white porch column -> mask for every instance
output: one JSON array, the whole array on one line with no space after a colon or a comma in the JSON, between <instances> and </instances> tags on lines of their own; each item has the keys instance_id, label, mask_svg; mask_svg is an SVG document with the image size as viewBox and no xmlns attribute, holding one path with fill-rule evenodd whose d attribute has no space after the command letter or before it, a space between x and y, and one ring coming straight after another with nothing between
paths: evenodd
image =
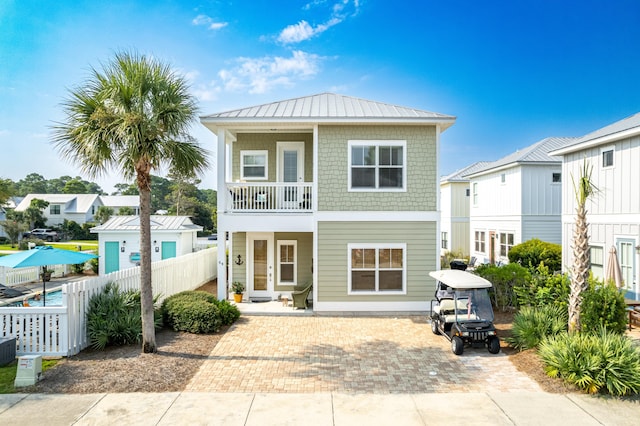
<instances>
[{"instance_id":1,"label":"white porch column","mask_svg":"<svg viewBox=\"0 0 640 426\"><path fill-rule=\"evenodd\" d=\"M226 231L224 216L225 212L225 204L227 196L226 189L225 169L227 168L226 155L225 130L221 128L217 135L217 190L217 216L218 220L217 235L218 258L217 273L217 296L218 300L227 300L227 286L226 261Z\"/></svg>"}]
</instances>

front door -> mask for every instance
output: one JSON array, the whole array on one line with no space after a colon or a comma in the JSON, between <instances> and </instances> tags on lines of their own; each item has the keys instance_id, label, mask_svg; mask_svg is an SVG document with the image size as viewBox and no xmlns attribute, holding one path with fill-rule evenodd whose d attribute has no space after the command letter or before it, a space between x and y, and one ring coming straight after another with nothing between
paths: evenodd
<instances>
[{"instance_id":1,"label":"front door","mask_svg":"<svg viewBox=\"0 0 640 426\"><path fill-rule=\"evenodd\" d=\"M163 241L162 244L162 251L161 256L162 260L176 257L176 242L174 241Z\"/></svg>"},{"instance_id":2,"label":"front door","mask_svg":"<svg viewBox=\"0 0 640 426\"><path fill-rule=\"evenodd\" d=\"M277 170L279 182L290 183L304 183L304 142L278 142L277 146L278 156ZM279 208L288 209L296 209L302 201L302 192L297 186L282 186L278 194L279 204Z\"/></svg>"},{"instance_id":3,"label":"front door","mask_svg":"<svg viewBox=\"0 0 640 426\"><path fill-rule=\"evenodd\" d=\"M247 288L249 298L272 298L274 289L274 256L273 251L274 237L272 233L248 233L248 255L249 261L247 265Z\"/></svg>"},{"instance_id":4,"label":"front door","mask_svg":"<svg viewBox=\"0 0 640 426\"><path fill-rule=\"evenodd\" d=\"M632 239L617 239L617 249L622 276L624 283L624 288L629 291L633 291L634 287L635 269L634 260L635 262L634 251L635 241Z\"/></svg>"},{"instance_id":5,"label":"front door","mask_svg":"<svg viewBox=\"0 0 640 426\"><path fill-rule=\"evenodd\" d=\"M119 270L119 265L120 249L118 241L105 241L105 257L104 255L105 262L105 274Z\"/></svg>"}]
</instances>

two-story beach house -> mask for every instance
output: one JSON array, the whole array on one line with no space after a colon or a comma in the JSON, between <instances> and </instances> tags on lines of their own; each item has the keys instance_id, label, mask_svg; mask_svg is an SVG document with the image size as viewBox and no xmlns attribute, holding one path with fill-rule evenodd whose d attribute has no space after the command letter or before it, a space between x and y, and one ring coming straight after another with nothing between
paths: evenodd
<instances>
[{"instance_id":1,"label":"two-story beach house","mask_svg":"<svg viewBox=\"0 0 640 426\"><path fill-rule=\"evenodd\" d=\"M61 225L65 219L80 224L93 221L98 208L103 204L98 194L29 194L24 197L15 210L18 211L24 211L30 206L32 199L38 199L43 200L49 203L48 207L43 210L43 216L46 220L47 226L54 226Z\"/></svg>"},{"instance_id":2,"label":"two-story beach house","mask_svg":"<svg viewBox=\"0 0 640 426\"><path fill-rule=\"evenodd\" d=\"M448 252L453 252L460 253L465 257L469 257L470 250L469 235L470 231L469 224L470 192L470 183L469 179L463 176L481 168L485 166L489 162L476 162L471 165L445 176L440 179L441 232L440 242L441 246L440 251L442 257Z\"/></svg>"},{"instance_id":3,"label":"two-story beach house","mask_svg":"<svg viewBox=\"0 0 640 426\"><path fill-rule=\"evenodd\" d=\"M225 234L229 233L228 270L224 255L219 257L218 283L240 281L246 284L245 300L275 299L310 285L314 311L426 311L435 285L427 273L439 265L438 157L440 134L454 123L456 117L330 93L325 93L203 116L200 121L217 136L218 224L218 253L225 252ZM226 285L218 285L219 297L226 297Z\"/></svg>"},{"instance_id":4,"label":"two-story beach house","mask_svg":"<svg viewBox=\"0 0 640 426\"><path fill-rule=\"evenodd\" d=\"M549 156L548 152L561 147L571 142L573 138L550 137L506 156L466 175L470 182L470 235L471 255L476 257L480 263L508 262L508 252L511 247L534 238L557 244L561 244L561 205L562 171L561 158Z\"/></svg>"},{"instance_id":5,"label":"two-story beach house","mask_svg":"<svg viewBox=\"0 0 640 426\"><path fill-rule=\"evenodd\" d=\"M563 157L563 175L578 178L585 161L592 167L592 181L598 190L588 201L586 207L589 226L591 269L594 275L604 279L610 248L615 247L622 272L623 284L627 291L626 297L640 300L640 126L640 112L634 115L597 130L576 140L571 144L550 153ZM567 269L571 267L573 261L571 248L574 230L576 202L572 179L564 179L562 186L562 220L563 266Z\"/></svg>"}]
</instances>

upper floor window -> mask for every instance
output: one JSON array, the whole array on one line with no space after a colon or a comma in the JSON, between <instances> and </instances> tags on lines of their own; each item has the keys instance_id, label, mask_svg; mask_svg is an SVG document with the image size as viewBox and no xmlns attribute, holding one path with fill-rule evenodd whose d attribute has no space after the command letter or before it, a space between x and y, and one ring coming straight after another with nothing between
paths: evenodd
<instances>
[{"instance_id":1,"label":"upper floor window","mask_svg":"<svg viewBox=\"0 0 640 426\"><path fill-rule=\"evenodd\" d=\"M500 179L501 183L505 183L506 181L506 175L507 174L503 173L500 175Z\"/></svg>"},{"instance_id":2,"label":"upper floor window","mask_svg":"<svg viewBox=\"0 0 640 426\"><path fill-rule=\"evenodd\" d=\"M480 253L484 253L485 251L485 232L483 231L475 231L475 236L474 234L475 242L475 251Z\"/></svg>"},{"instance_id":3,"label":"upper floor window","mask_svg":"<svg viewBox=\"0 0 640 426\"><path fill-rule=\"evenodd\" d=\"M268 151L264 150L265 151L240 151L240 165L241 179L246 180L266 180L268 176Z\"/></svg>"},{"instance_id":4,"label":"upper floor window","mask_svg":"<svg viewBox=\"0 0 640 426\"><path fill-rule=\"evenodd\" d=\"M389 191L405 189L406 175L406 141L349 141L349 190L378 190Z\"/></svg>"},{"instance_id":5,"label":"upper floor window","mask_svg":"<svg viewBox=\"0 0 640 426\"><path fill-rule=\"evenodd\" d=\"M406 244L400 243L383 243L381 244L348 244L349 262L348 293L353 294L361 294L366 293L373 294L406 293Z\"/></svg>"},{"instance_id":6,"label":"upper floor window","mask_svg":"<svg viewBox=\"0 0 640 426\"><path fill-rule=\"evenodd\" d=\"M505 257L507 257L510 249L514 244L514 234L512 233L501 233L499 234L500 242L500 256Z\"/></svg>"},{"instance_id":7,"label":"upper floor window","mask_svg":"<svg viewBox=\"0 0 640 426\"><path fill-rule=\"evenodd\" d=\"M602 163L602 167L605 168L609 167L613 167L614 163L614 148L612 147L606 147L601 149Z\"/></svg>"},{"instance_id":8,"label":"upper floor window","mask_svg":"<svg viewBox=\"0 0 640 426\"><path fill-rule=\"evenodd\" d=\"M60 215L61 213L61 206L58 204L52 204L49 206L50 214L53 215Z\"/></svg>"},{"instance_id":9,"label":"upper floor window","mask_svg":"<svg viewBox=\"0 0 640 426\"><path fill-rule=\"evenodd\" d=\"M552 182L555 183L560 183L561 181L561 173L552 173Z\"/></svg>"},{"instance_id":10,"label":"upper floor window","mask_svg":"<svg viewBox=\"0 0 640 426\"><path fill-rule=\"evenodd\" d=\"M477 205L478 201L478 183L476 182L475 181L472 185L473 198L472 201L474 206Z\"/></svg>"}]
</instances>

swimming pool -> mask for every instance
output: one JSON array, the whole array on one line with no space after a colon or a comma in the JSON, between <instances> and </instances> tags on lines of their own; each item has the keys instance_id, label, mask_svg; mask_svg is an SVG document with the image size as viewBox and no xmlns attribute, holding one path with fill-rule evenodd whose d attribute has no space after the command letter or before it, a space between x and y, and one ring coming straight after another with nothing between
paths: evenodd
<instances>
[{"instance_id":1,"label":"swimming pool","mask_svg":"<svg viewBox=\"0 0 640 426\"><path fill-rule=\"evenodd\" d=\"M46 306L62 306L62 290L51 292L46 294ZM43 307L43 302L42 297L39 301L32 298L29 298L28 301L30 307Z\"/></svg>"}]
</instances>

